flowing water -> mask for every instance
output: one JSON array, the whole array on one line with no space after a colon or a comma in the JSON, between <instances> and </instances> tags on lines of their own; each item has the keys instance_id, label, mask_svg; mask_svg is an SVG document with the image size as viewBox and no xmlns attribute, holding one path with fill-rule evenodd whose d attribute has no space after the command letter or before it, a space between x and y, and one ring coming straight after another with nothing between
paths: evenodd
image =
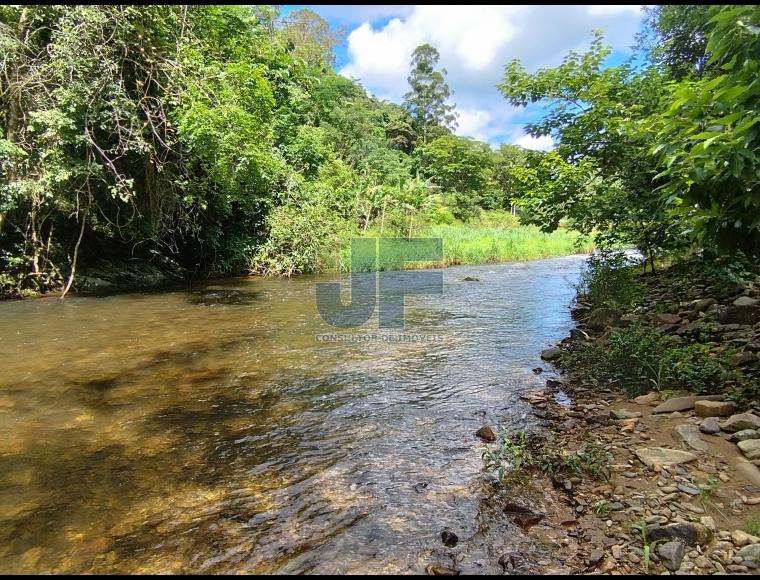
<instances>
[{"instance_id":1,"label":"flowing water","mask_svg":"<svg viewBox=\"0 0 760 580\"><path fill-rule=\"evenodd\" d=\"M90 297L48 298L0 305L0 572L268 572L293 573L420 572L441 544L440 531L448 527L473 546L482 507L483 476L475 431L485 423L521 428L532 425L531 410L518 399L523 390L543 386L544 379L530 370L539 365L538 352L566 334L571 326L568 307L583 258L578 256L525 263L459 267L444 270L444 295L407 298L407 332L435 338L422 342L388 342L370 321L364 329L340 330L327 326L316 313L313 276L290 280L232 279L181 290ZM315 337L330 332L355 336L380 335L373 341L326 342Z\"/></svg>"}]
</instances>

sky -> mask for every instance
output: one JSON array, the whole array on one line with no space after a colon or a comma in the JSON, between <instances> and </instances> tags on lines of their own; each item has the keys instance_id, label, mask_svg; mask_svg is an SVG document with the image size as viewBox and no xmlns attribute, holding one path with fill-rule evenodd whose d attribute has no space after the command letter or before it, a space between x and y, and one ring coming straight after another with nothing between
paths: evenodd
<instances>
[{"instance_id":1,"label":"sky","mask_svg":"<svg viewBox=\"0 0 760 580\"><path fill-rule=\"evenodd\" d=\"M342 27L347 33L344 43L335 49L337 70L342 75L359 80L367 91L379 98L399 103L408 89L409 60L415 47L426 42L436 47L441 55L439 65L447 70L447 81L453 92L451 100L459 114L456 134L487 142L496 147L502 143L513 143L534 149L548 150L552 148L551 137L532 138L525 133L523 125L541 115L541 106L535 105L524 109L510 106L495 86L502 78L505 64L516 57L530 71L559 64L570 50L583 51L589 47L592 29L603 29L606 43L614 49L607 64L618 64L628 57L643 20L642 7L637 5L522 6L289 5L281 7L283 14L305 6L318 13L335 27Z\"/></svg>"}]
</instances>

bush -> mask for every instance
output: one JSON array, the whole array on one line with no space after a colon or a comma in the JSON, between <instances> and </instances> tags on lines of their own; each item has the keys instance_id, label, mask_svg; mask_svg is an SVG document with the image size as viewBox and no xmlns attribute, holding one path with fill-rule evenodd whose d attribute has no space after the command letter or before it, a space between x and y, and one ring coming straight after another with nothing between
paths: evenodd
<instances>
[{"instance_id":1,"label":"bush","mask_svg":"<svg viewBox=\"0 0 760 580\"><path fill-rule=\"evenodd\" d=\"M728 353L717 354L711 352L707 346L698 344L683 346L673 345L667 337L650 327L642 325L635 325L624 329L612 329L605 344L575 341L562 355L559 364L569 369L585 384L592 386L618 388L630 396L651 390L686 390L697 393L717 393L725 383L734 379Z\"/></svg>"},{"instance_id":2,"label":"bush","mask_svg":"<svg viewBox=\"0 0 760 580\"><path fill-rule=\"evenodd\" d=\"M643 289L635 280L634 262L625 253L618 251L603 251L590 255L586 266L582 272L580 280L576 288L579 295L584 296L593 306L605 306L615 309L622 309L629 308L637 303L643 297Z\"/></svg>"}]
</instances>

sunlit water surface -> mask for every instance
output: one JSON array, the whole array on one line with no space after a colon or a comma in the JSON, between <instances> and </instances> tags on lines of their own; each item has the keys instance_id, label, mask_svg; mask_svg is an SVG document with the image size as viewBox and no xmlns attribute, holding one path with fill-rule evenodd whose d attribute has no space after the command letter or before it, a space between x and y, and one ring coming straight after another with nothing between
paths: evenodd
<instances>
[{"instance_id":1,"label":"sunlit water surface","mask_svg":"<svg viewBox=\"0 0 760 580\"><path fill-rule=\"evenodd\" d=\"M0 305L0 572L269 572L290 573L422 572L446 526L474 545L481 512L482 471L475 431L485 423L524 427L535 421L518 397L525 389L543 386L544 379L530 370L539 365L538 352L566 334L571 326L568 308L583 258L578 256L525 263L458 267L444 270L444 295L407 298L407 332L443 338L418 344L391 342L327 343L314 338L322 333L379 334L376 319L361 329L337 330L322 322L315 307L313 276L288 280L232 279L181 290L89 297L49 298ZM469 275L480 282L461 281Z\"/></svg>"}]
</instances>

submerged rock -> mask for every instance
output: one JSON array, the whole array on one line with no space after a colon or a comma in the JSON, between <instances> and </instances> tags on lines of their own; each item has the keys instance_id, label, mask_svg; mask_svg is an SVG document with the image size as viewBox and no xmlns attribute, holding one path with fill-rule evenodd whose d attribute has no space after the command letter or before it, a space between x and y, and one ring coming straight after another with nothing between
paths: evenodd
<instances>
[{"instance_id":1,"label":"submerged rock","mask_svg":"<svg viewBox=\"0 0 760 580\"><path fill-rule=\"evenodd\" d=\"M484 441L488 443L495 442L497 438L496 435L490 426L486 425L478 430L475 435Z\"/></svg>"},{"instance_id":2,"label":"submerged rock","mask_svg":"<svg viewBox=\"0 0 760 580\"><path fill-rule=\"evenodd\" d=\"M441 539L443 544L447 547L452 548L456 546L459 540L458 536L453 532L449 530L445 530L441 532Z\"/></svg>"}]
</instances>

